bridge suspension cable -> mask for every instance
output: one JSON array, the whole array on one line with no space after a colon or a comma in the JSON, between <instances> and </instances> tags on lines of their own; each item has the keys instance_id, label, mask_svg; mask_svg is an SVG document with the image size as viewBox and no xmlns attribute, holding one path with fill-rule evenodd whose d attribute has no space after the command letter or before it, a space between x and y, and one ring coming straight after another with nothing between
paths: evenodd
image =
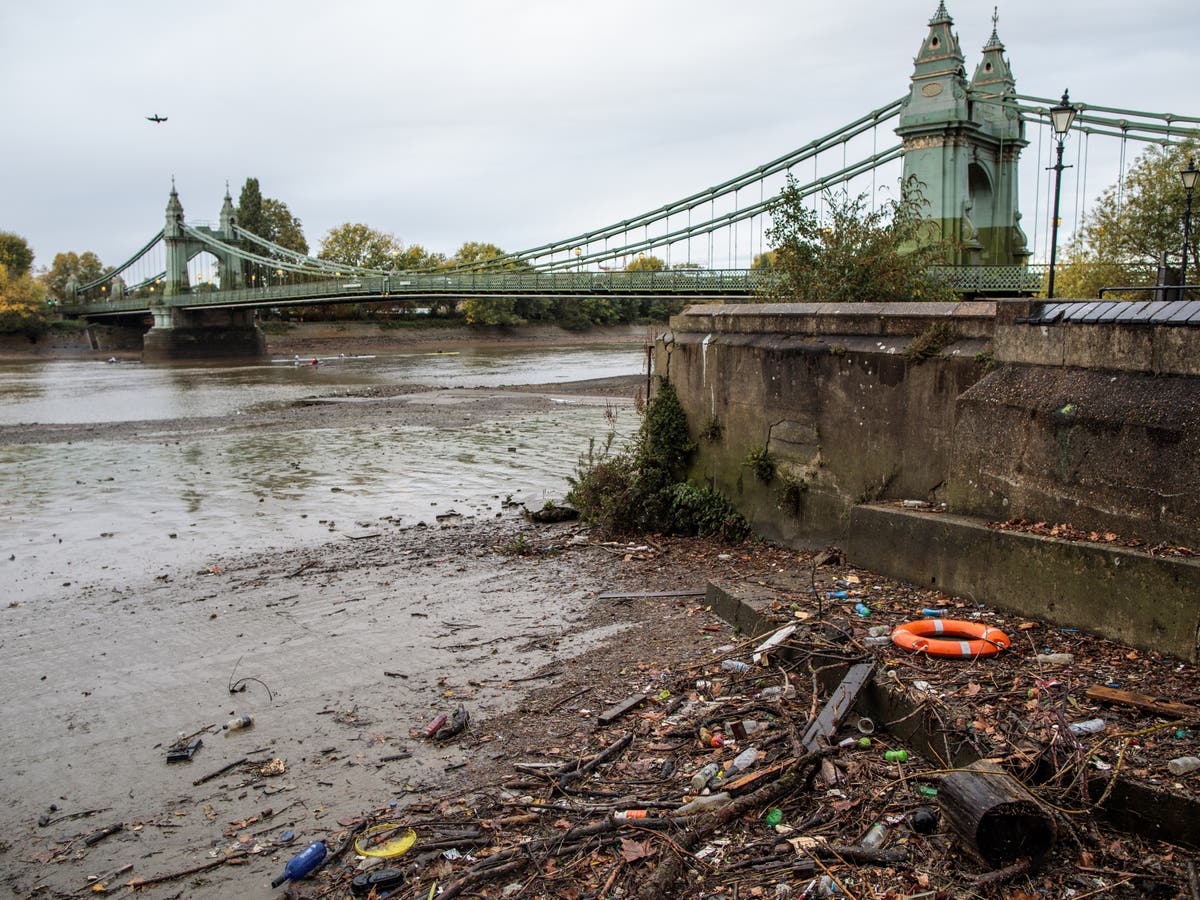
<instances>
[{"instance_id":1,"label":"bridge suspension cable","mask_svg":"<svg viewBox=\"0 0 1200 900\"><path fill-rule=\"evenodd\" d=\"M716 185L636 216L579 234L472 264L473 269L502 268L565 252L594 243L613 239L637 228L645 229L678 214L690 213L704 205L734 194L773 175L790 170L794 166L840 145L844 147L850 139L877 128L879 124L897 116L903 101L901 97L791 152ZM596 253L545 265L549 268L561 268L583 262L618 258L631 252L634 246L645 248L648 242L644 239L603 253ZM729 224L729 216L716 216L689 230L693 234L704 234ZM876 165L884 164L890 151L877 155ZM673 233L687 237L689 229ZM665 243L660 236L657 243L648 246L660 246ZM842 171L856 168L848 165ZM846 178L834 177L834 181Z\"/></svg>"},{"instance_id":2,"label":"bridge suspension cable","mask_svg":"<svg viewBox=\"0 0 1200 900\"><path fill-rule=\"evenodd\" d=\"M76 289L81 293L111 282L113 278L134 265L153 249L163 237L163 230L160 229L152 238L128 259L99 277L80 286Z\"/></svg>"},{"instance_id":3,"label":"bridge suspension cable","mask_svg":"<svg viewBox=\"0 0 1200 900\"><path fill-rule=\"evenodd\" d=\"M572 259L552 261L539 267L543 271L564 270L581 263L601 262L670 245L695 236L710 234L768 211L776 198L772 197L758 201L752 205L721 214L667 233L650 236L616 247L581 255ZM896 145L881 152L799 186L797 191L804 197L819 194L832 185L844 182L903 156L902 145Z\"/></svg>"},{"instance_id":4,"label":"bridge suspension cable","mask_svg":"<svg viewBox=\"0 0 1200 900\"><path fill-rule=\"evenodd\" d=\"M378 275L383 271L324 259L302 254L261 237L235 224L234 232L237 237L248 241L278 256L271 258L275 261L280 261L279 257L289 260L296 265L327 272L332 275L351 274ZM259 256L253 261L260 261L263 257Z\"/></svg>"}]
</instances>

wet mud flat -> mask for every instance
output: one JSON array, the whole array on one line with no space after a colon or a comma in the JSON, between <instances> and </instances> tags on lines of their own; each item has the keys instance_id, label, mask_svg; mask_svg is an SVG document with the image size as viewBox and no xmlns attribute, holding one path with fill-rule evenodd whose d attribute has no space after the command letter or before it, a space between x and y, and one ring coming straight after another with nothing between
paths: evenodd
<instances>
[{"instance_id":1,"label":"wet mud flat","mask_svg":"<svg viewBox=\"0 0 1200 900\"><path fill-rule=\"evenodd\" d=\"M473 767L476 754L461 745L420 740L428 720L463 705L475 725L520 703L538 671L632 627L620 618L592 613L607 554L581 546L530 562L505 546L525 546L519 518L487 526L418 528L338 541L300 552L224 559L200 571L113 591L64 597L49 606L4 609L0 791L5 795L2 881L15 896L63 896L88 887L88 877L134 865L121 881L206 862L228 845L274 847L288 831L300 846L373 806L426 796L453 772ZM146 896L257 896L268 896L274 860L222 871L209 885L168 885ZM181 736L201 742L189 761L167 763L167 751ZM253 726L225 732L221 725L247 714ZM89 845L86 838L118 822L122 829ZM536 538L570 543L569 532ZM202 779L233 763L224 777Z\"/></svg>"}]
</instances>

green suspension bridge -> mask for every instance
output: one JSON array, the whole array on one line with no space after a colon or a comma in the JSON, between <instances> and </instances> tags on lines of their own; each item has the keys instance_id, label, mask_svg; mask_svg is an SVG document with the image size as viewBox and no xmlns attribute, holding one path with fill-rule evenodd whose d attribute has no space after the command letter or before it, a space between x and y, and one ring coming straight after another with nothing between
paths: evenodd
<instances>
[{"instance_id":1,"label":"green suspension bridge","mask_svg":"<svg viewBox=\"0 0 1200 900\"><path fill-rule=\"evenodd\" d=\"M1043 288L1045 266L1030 263L1032 255L1018 203L1018 161L1036 129L1040 167L1042 135L1049 133L1052 99L1019 93L995 25L972 78L943 2L931 19L915 63L908 93L797 149L725 181L630 218L503 256L434 270L371 269L297 253L240 227L227 189L217 225L189 224L173 183L162 228L126 261L90 283L70 285L61 312L91 318L153 317L146 341L170 354L191 344L227 343L240 328L252 343L255 311L263 307L358 302L390 298L421 300L497 296L751 298L770 283L770 268L751 268L745 262L768 249L762 242L773 201L789 176L819 211L825 191L870 181L871 188L900 161L905 181L914 176L923 186L927 218L937 221L942 236L955 250L954 262L930 272L966 296L1031 294ZM1080 175L1086 180L1086 151L1093 137L1120 142L1122 176L1128 142L1171 144L1200 138L1200 117L1119 109L1076 101L1072 134L1078 137ZM650 272L628 264L650 253L665 259L666 268ZM1044 227L1040 180L1033 229ZM880 135L899 137L880 148Z\"/></svg>"}]
</instances>

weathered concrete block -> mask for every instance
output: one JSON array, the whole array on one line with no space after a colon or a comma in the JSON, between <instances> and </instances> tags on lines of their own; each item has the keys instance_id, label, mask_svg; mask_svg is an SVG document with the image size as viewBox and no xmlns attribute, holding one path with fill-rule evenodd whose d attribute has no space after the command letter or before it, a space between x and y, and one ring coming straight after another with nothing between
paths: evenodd
<instances>
[{"instance_id":1,"label":"weathered concrete block","mask_svg":"<svg viewBox=\"0 0 1200 900\"><path fill-rule=\"evenodd\" d=\"M923 513L879 505L863 505L852 510L846 553L853 563L896 578L1006 608L1020 614L1086 630L1146 650L1154 650L1196 662L1200 629L1200 561L1154 557L1122 548L1067 541L986 527L982 521L959 516Z\"/></svg>"},{"instance_id":2,"label":"weathered concrete block","mask_svg":"<svg viewBox=\"0 0 1200 900\"><path fill-rule=\"evenodd\" d=\"M945 496L952 512L998 519L1021 517L1037 521L1069 522L1077 527L1188 545L1200 544L1200 404L1200 379L1029 365L1001 365L962 393L957 405L952 459Z\"/></svg>"}]
</instances>

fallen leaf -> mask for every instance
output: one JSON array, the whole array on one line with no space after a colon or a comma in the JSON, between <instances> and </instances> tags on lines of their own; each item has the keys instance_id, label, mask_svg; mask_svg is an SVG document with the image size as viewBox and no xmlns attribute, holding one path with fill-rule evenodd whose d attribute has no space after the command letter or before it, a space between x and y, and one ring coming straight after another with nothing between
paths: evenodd
<instances>
[{"instance_id":1,"label":"fallen leaf","mask_svg":"<svg viewBox=\"0 0 1200 900\"><path fill-rule=\"evenodd\" d=\"M654 854L649 840L643 842L639 842L626 838L621 838L621 851L624 862L631 863L641 859L650 857Z\"/></svg>"}]
</instances>

